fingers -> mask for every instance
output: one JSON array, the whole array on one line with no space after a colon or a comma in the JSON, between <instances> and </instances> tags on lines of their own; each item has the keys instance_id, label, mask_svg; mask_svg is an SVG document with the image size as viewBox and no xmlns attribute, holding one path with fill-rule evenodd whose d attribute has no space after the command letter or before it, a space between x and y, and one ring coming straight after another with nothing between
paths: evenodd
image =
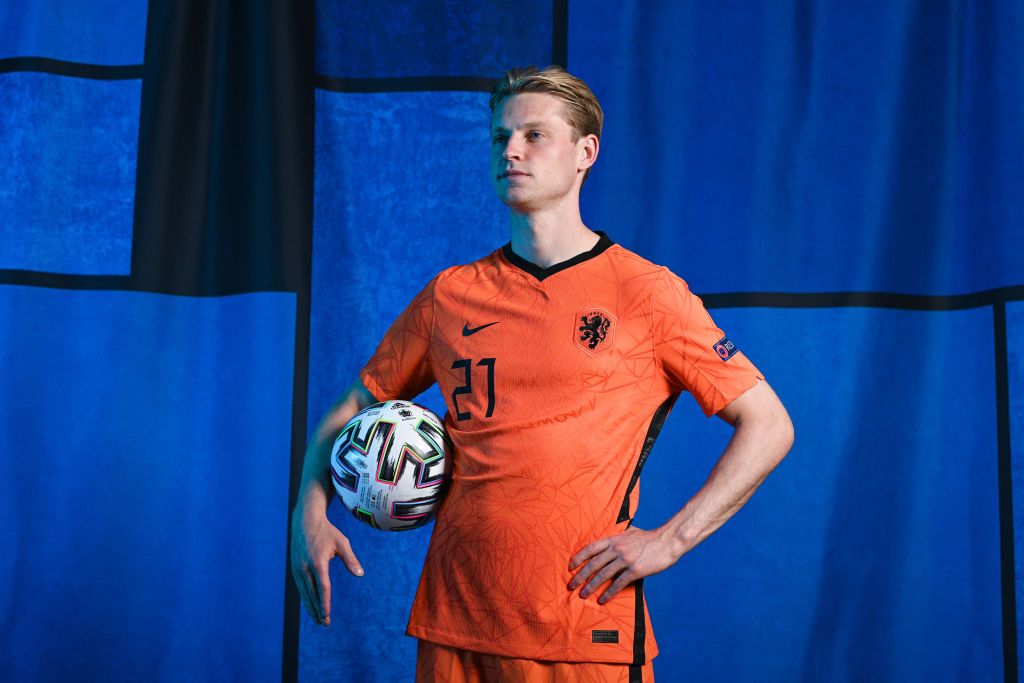
<instances>
[{"instance_id":1,"label":"fingers","mask_svg":"<svg viewBox=\"0 0 1024 683\"><path fill-rule=\"evenodd\" d=\"M329 567L328 561L314 567L316 583L315 585L317 594L316 601L320 616L322 625L328 626L330 623L330 596L331 586L328 569Z\"/></svg>"},{"instance_id":2,"label":"fingers","mask_svg":"<svg viewBox=\"0 0 1024 683\"><path fill-rule=\"evenodd\" d=\"M570 560L569 569L570 571L589 558L605 550L608 546L610 542L606 539L600 539L590 544L581 550Z\"/></svg>"},{"instance_id":3,"label":"fingers","mask_svg":"<svg viewBox=\"0 0 1024 683\"><path fill-rule=\"evenodd\" d=\"M315 605L315 591L312 578L305 569L300 569L293 565L292 575L298 592L305 608L311 619L319 625L321 621L319 612Z\"/></svg>"},{"instance_id":4,"label":"fingers","mask_svg":"<svg viewBox=\"0 0 1024 683\"><path fill-rule=\"evenodd\" d=\"M612 549L608 548L593 558L583 566L569 584L569 589L573 590L588 580L592 574L617 558L617 554Z\"/></svg>"},{"instance_id":5,"label":"fingers","mask_svg":"<svg viewBox=\"0 0 1024 683\"><path fill-rule=\"evenodd\" d=\"M346 537L324 519L323 524L311 523L298 526L292 542L291 564L293 578L306 610L317 625L329 626L331 609L331 582L329 572L330 561L336 555L342 558L348 570L356 576L362 576L364 572Z\"/></svg>"},{"instance_id":6,"label":"fingers","mask_svg":"<svg viewBox=\"0 0 1024 683\"><path fill-rule=\"evenodd\" d=\"M333 551L313 565L315 581L313 585L314 590L313 601L319 615L319 623L325 626L330 626L331 600L331 583L329 573L329 561L335 555L341 557L347 569L356 576L362 576L364 572L347 538L341 532L337 532Z\"/></svg>"},{"instance_id":7,"label":"fingers","mask_svg":"<svg viewBox=\"0 0 1024 683\"><path fill-rule=\"evenodd\" d=\"M337 550L338 554L342 559L347 569L355 576L364 576L364 571L354 552L351 547L350 543L344 535L339 534L340 537Z\"/></svg>"},{"instance_id":8,"label":"fingers","mask_svg":"<svg viewBox=\"0 0 1024 683\"><path fill-rule=\"evenodd\" d=\"M304 606L311 619L320 626L321 621L312 601L310 599L308 595L304 594L302 596Z\"/></svg>"},{"instance_id":9,"label":"fingers","mask_svg":"<svg viewBox=\"0 0 1024 683\"><path fill-rule=\"evenodd\" d=\"M296 582L300 588L300 593L307 612L317 625L322 624L322 619L317 604L316 592L314 586L314 582L311 576L304 570L301 574L301 579Z\"/></svg>"},{"instance_id":10,"label":"fingers","mask_svg":"<svg viewBox=\"0 0 1024 683\"><path fill-rule=\"evenodd\" d=\"M611 548L610 548L589 561L577 574L569 584L569 588L573 590L577 587L586 583L579 595L581 599L586 599L608 581L614 578L613 582L598 600L598 604L604 604L636 578L625 559Z\"/></svg>"},{"instance_id":11,"label":"fingers","mask_svg":"<svg viewBox=\"0 0 1024 683\"><path fill-rule=\"evenodd\" d=\"M602 595L598 600L599 604L604 604L636 578L631 571L622 571L611 585Z\"/></svg>"},{"instance_id":12,"label":"fingers","mask_svg":"<svg viewBox=\"0 0 1024 683\"><path fill-rule=\"evenodd\" d=\"M580 597L585 599L595 592L602 585L624 569L626 568L626 563L620 556L613 559L615 560L607 564L598 572L594 576L587 584L580 593ZM604 595L599 602L604 603Z\"/></svg>"}]
</instances>

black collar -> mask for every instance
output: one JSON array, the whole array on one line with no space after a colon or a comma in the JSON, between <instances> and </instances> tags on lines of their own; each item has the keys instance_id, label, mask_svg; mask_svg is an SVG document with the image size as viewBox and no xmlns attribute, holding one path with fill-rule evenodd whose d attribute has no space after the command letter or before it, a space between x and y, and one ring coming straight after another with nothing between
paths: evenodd
<instances>
[{"instance_id":1,"label":"black collar","mask_svg":"<svg viewBox=\"0 0 1024 683\"><path fill-rule=\"evenodd\" d=\"M502 247L502 251L508 261L520 269L533 276L540 281L556 273L598 256L615 243L601 230L593 231L601 237L594 247L567 260L552 265L546 268L541 267L527 260L512 251L511 241Z\"/></svg>"}]
</instances>

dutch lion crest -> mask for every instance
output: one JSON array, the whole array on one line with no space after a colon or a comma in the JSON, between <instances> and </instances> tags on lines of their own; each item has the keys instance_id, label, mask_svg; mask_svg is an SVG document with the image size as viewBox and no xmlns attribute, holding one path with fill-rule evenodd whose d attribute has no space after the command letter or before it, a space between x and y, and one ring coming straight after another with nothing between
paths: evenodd
<instances>
[{"instance_id":1,"label":"dutch lion crest","mask_svg":"<svg viewBox=\"0 0 1024 683\"><path fill-rule=\"evenodd\" d=\"M598 308L593 308L578 312L576 316L574 341L578 347L590 354L596 353L611 347L612 337L614 330L615 318L605 310Z\"/></svg>"}]
</instances>

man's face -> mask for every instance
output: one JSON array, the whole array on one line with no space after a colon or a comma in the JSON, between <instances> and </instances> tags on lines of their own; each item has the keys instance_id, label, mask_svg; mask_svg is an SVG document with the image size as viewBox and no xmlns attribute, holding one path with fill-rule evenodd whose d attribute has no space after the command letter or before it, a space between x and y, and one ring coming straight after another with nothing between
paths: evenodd
<instances>
[{"instance_id":1,"label":"man's face","mask_svg":"<svg viewBox=\"0 0 1024 683\"><path fill-rule=\"evenodd\" d=\"M554 96L546 93L522 93L508 97L496 107L491 119L491 147L490 168L496 192L501 201L514 210L525 212L553 206L565 201L576 193L577 171L585 166L580 166L580 157L587 138L573 144L571 127L562 115L564 104Z\"/></svg>"}]
</instances>

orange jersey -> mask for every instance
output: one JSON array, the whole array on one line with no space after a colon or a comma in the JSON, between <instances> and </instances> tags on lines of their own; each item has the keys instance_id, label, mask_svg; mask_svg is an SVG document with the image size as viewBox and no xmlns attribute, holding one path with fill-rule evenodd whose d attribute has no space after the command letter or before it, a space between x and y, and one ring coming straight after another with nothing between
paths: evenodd
<instances>
[{"instance_id":1,"label":"orange jersey","mask_svg":"<svg viewBox=\"0 0 1024 683\"><path fill-rule=\"evenodd\" d=\"M701 302L679 277L599 235L601 240L591 250L545 270L516 255L509 244L472 263L446 269L433 278L392 324L359 377L377 400L412 399L436 381L447 404L445 426L454 446L452 482L436 521L408 625L408 635L449 646L516 658L641 664L658 654L639 580L601 606L595 601L607 584L585 600L569 588L569 558L594 540L626 530L639 502L638 474L659 430L680 391L689 391L707 416L717 412L764 377L714 323Z\"/></svg>"}]
</instances>

